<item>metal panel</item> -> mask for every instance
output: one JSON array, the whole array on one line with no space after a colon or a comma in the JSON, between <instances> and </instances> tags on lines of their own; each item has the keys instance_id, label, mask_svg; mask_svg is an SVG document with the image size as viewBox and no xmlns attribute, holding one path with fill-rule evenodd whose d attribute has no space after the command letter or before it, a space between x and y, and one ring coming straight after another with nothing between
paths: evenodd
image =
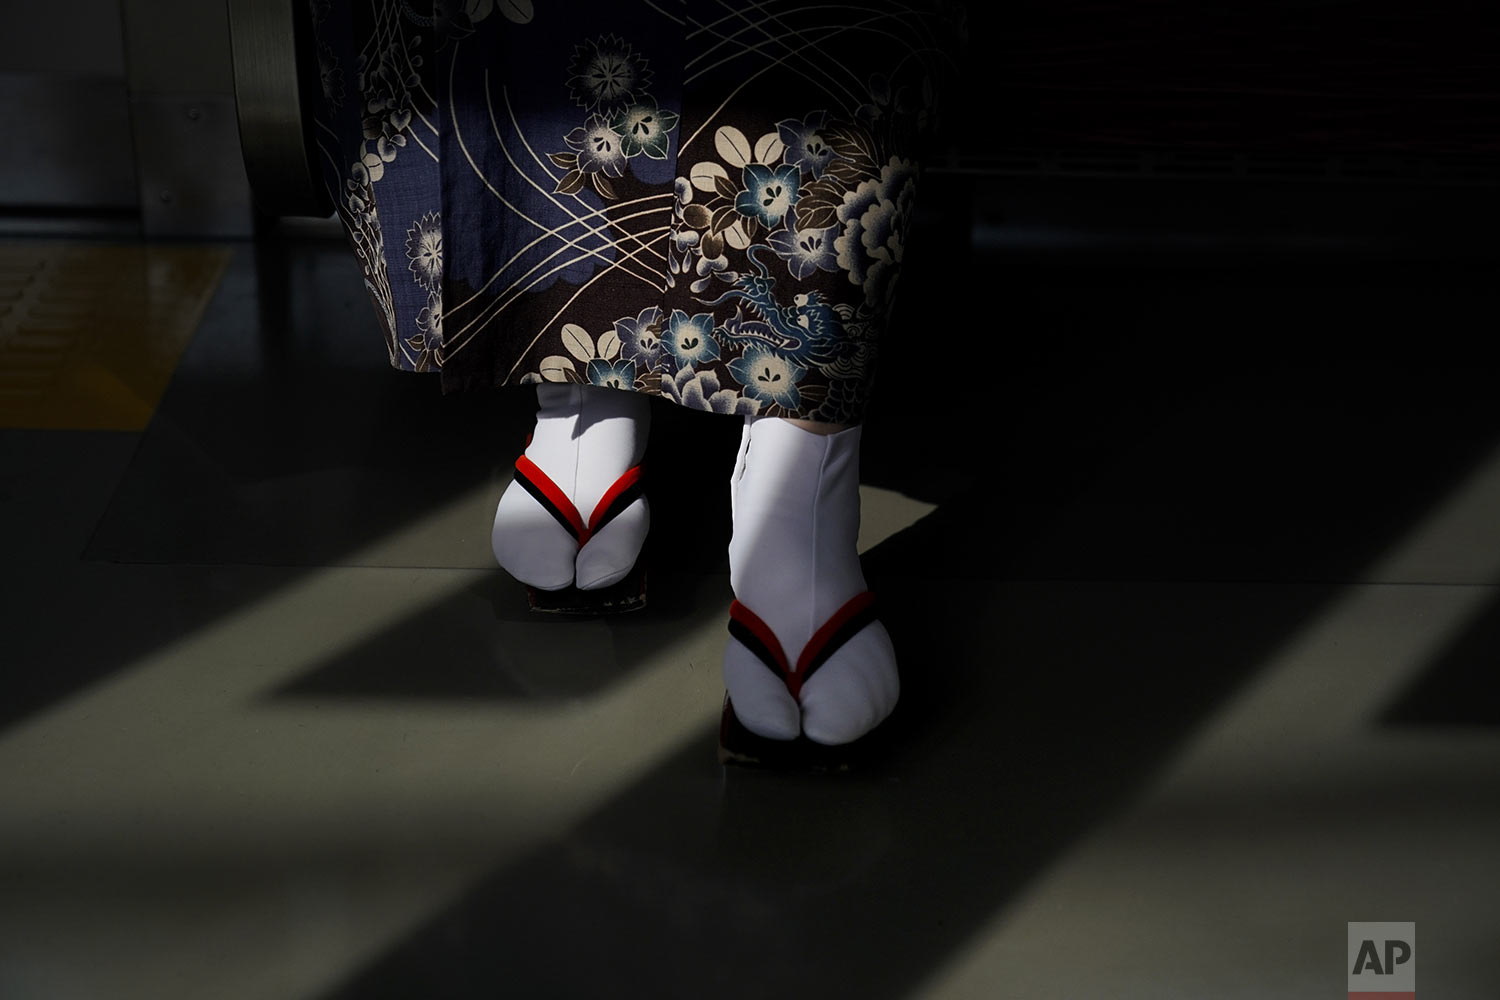
<instances>
[{"instance_id":1,"label":"metal panel","mask_svg":"<svg viewBox=\"0 0 1500 1000\"><path fill-rule=\"evenodd\" d=\"M228 94L233 89L228 47L228 20L224 3L213 0L120 0L125 26L126 64L133 95L196 93Z\"/></svg>"},{"instance_id":2,"label":"metal panel","mask_svg":"<svg viewBox=\"0 0 1500 1000\"><path fill-rule=\"evenodd\" d=\"M143 221L147 236L235 237L252 235L254 223L234 112L227 12L223 3L212 0L122 0L127 71Z\"/></svg>"},{"instance_id":3,"label":"metal panel","mask_svg":"<svg viewBox=\"0 0 1500 1000\"><path fill-rule=\"evenodd\" d=\"M137 196L127 93L123 78L113 77L0 73L0 135L6 136L5 154L0 157L0 209L54 209L112 212L135 210Z\"/></svg>"},{"instance_id":4,"label":"metal panel","mask_svg":"<svg viewBox=\"0 0 1500 1000\"><path fill-rule=\"evenodd\" d=\"M137 97L132 103L140 181L140 200L145 233L155 236L231 237L251 235L254 227L248 184L240 154L233 98L223 94L184 95Z\"/></svg>"},{"instance_id":5,"label":"metal panel","mask_svg":"<svg viewBox=\"0 0 1500 1000\"><path fill-rule=\"evenodd\" d=\"M124 77L124 67L119 0L69 0L65 3L0 0L0 70L9 73L28 73Z\"/></svg>"}]
</instances>

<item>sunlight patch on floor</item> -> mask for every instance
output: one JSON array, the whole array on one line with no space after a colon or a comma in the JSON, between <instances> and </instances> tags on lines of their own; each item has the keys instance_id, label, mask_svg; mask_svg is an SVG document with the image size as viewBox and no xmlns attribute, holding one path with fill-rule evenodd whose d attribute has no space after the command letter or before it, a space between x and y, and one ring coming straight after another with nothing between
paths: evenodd
<instances>
[{"instance_id":1,"label":"sunlight patch on floor","mask_svg":"<svg viewBox=\"0 0 1500 1000\"><path fill-rule=\"evenodd\" d=\"M465 598L485 570L346 567L314 571L297 582L151 654L0 736L0 797L27 807L0 812L0 880L9 886L0 907L0 965L57 994L84 995L93 983L113 997L148 996L165 980L185 996L309 995L335 982L394 942L476 880L578 822L687 741L713 727L720 705L721 622L667 632L653 658L594 696L539 704L525 700L422 703L270 695L288 682L436 602ZM614 655L610 624L581 621L601 658ZM287 898L311 874L324 891Z\"/></svg>"},{"instance_id":2,"label":"sunlight patch on floor","mask_svg":"<svg viewBox=\"0 0 1500 1000\"><path fill-rule=\"evenodd\" d=\"M1366 573L1369 583L1350 585L1202 725L1135 805L1080 840L1001 910L928 979L920 995L951 1000L1007 995L1041 998L1102 995L1134 998L1310 995L1343 977L1345 923L1352 920L1415 920L1423 925L1429 959L1422 974L1432 995L1458 995L1476 972L1473 958L1490 950L1500 908L1491 887L1499 870L1492 845L1500 840L1500 802L1474 799L1473 789L1500 787L1500 738L1486 730L1380 728L1377 715L1495 600L1500 568L1500 459L1499 450ZM1456 563L1474 584L1411 583ZM1243 994L1224 991L1231 980L1245 984ZM1414 863L1393 869L1390 861L1404 856Z\"/></svg>"}]
</instances>

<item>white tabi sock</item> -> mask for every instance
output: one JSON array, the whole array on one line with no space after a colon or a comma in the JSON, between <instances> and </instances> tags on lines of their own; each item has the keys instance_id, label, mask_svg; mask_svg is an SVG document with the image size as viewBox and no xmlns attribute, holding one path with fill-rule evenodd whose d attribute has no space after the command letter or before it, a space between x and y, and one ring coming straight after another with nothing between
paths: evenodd
<instances>
[{"instance_id":1,"label":"white tabi sock","mask_svg":"<svg viewBox=\"0 0 1500 1000\"><path fill-rule=\"evenodd\" d=\"M536 386L539 405L536 426L524 454L574 506L586 525L600 501L627 470L641 463L649 428L649 401L637 393L591 386L545 383ZM632 570L649 527L649 511L645 496L637 497L579 549L575 539L537 498L514 479L499 501L492 530L492 548L498 563L519 581L541 590L559 590L575 584L581 589L597 589L616 583Z\"/></svg>"},{"instance_id":2,"label":"white tabi sock","mask_svg":"<svg viewBox=\"0 0 1500 1000\"><path fill-rule=\"evenodd\" d=\"M768 626L793 666L815 633L852 598L866 590L856 547L859 523L858 458L861 427L820 436L779 418L750 418L747 423L731 483L734 530L729 549L731 584L737 600ZM732 638L725 649L724 676L735 713L748 730L770 739L795 739L800 732L822 744L850 743L886 719L900 695L894 651L885 628L877 619L861 628L803 683L795 700L785 682L740 641Z\"/></svg>"}]
</instances>

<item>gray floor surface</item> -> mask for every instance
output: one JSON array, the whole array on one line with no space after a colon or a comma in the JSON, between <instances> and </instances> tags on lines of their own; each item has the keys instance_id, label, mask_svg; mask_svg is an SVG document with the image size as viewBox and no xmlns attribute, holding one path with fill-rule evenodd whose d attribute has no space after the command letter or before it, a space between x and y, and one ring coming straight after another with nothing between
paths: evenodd
<instances>
[{"instance_id":1,"label":"gray floor surface","mask_svg":"<svg viewBox=\"0 0 1500 1000\"><path fill-rule=\"evenodd\" d=\"M738 430L730 421L658 407L652 446L651 608L635 617L566 623L528 618L522 590L489 563L488 520L527 430L527 401L516 394L441 396L432 380L388 372L353 264L336 243L243 245L156 415L144 433L0 431L6 697L0 719L0 997L737 997L1314 998L1342 995L1348 921L1414 921L1420 933L1418 990L1429 998L1494 998L1500 977L1500 422L1495 364L1472 347L1475 318L1493 311L1493 268L1351 263L1338 256L1205 262L946 251L935 236L901 306L911 363L884 376L866 434L862 551L902 659L904 700L864 768L844 776L790 776L720 768L714 757L727 600L728 474Z\"/></svg>"}]
</instances>

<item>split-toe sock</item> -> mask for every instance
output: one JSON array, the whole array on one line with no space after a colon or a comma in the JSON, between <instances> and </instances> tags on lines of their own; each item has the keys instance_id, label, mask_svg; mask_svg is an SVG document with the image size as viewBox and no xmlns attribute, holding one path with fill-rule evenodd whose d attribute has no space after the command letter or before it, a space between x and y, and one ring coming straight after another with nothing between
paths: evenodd
<instances>
[{"instance_id":1,"label":"split-toe sock","mask_svg":"<svg viewBox=\"0 0 1500 1000\"><path fill-rule=\"evenodd\" d=\"M559 590L574 585L582 589L604 588L624 578L634 566L649 527L649 509L639 484L639 467L646 445L649 426L649 400L636 393L592 386L544 383L536 386L539 406L535 429L497 508L492 530L492 549L499 564L519 581L541 590Z\"/></svg>"},{"instance_id":2,"label":"split-toe sock","mask_svg":"<svg viewBox=\"0 0 1500 1000\"><path fill-rule=\"evenodd\" d=\"M821 744L840 744L854 741L887 717L898 699L899 684L894 651L885 628L874 615L856 551L859 521L858 458L860 426L822 436L778 418L748 419L730 484L734 527L729 549L731 584L736 598L724 660L724 676L735 715L748 730L770 739L795 739L800 733Z\"/></svg>"}]
</instances>

